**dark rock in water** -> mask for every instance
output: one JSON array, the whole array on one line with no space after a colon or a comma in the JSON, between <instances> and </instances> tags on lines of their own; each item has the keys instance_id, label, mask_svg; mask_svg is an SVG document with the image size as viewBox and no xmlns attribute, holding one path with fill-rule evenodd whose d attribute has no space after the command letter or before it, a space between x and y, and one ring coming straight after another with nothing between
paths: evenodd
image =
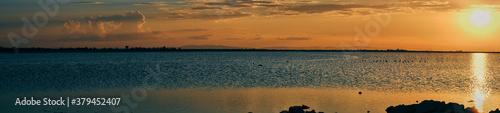
<instances>
[{"instance_id":1,"label":"dark rock in water","mask_svg":"<svg viewBox=\"0 0 500 113\"><path fill-rule=\"evenodd\" d=\"M301 105L303 106L294 106L290 107L288 111L284 110L279 113L316 113L316 111L314 110L308 111L304 111L304 109L308 109L311 108L305 105ZM317 112L320 113L325 113L323 112Z\"/></svg>"},{"instance_id":2,"label":"dark rock in water","mask_svg":"<svg viewBox=\"0 0 500 113\"><path fill-rule=\"evenodd\" d=\"M304 113L304 111L301 106L294 106L289 108L289 113Z\"/></svg>"},{"instance_id":3,"label":"dark rock in water","mask_svg":"<svg viewBox=\"0 0 500 113\"><path fill-rule=\"evenodd\" d=\"M309 109L311 107L305 106L307 105L302 105L301 108L304 109Z\"/></svg>"},{"instance_id":4,"label":"dark rock in water","mask_svg":"<svg viewBox=\"0 0 500 113\"><path fill-rule=\"evenodd\" d=\"M500 110L497 108L496 110L488 112L491 113L500 113Z\"/></svg>"},{"instance_id":5,"label":"dark rock in water","mask_svg":"<svg viewBox=\"0 0 500 113\"><path fill-rule=\"evenodd\" d=\"M358 92L358 94L362 94L362 92Z\"/></svg>"},{"instance_id":6,"label":"dark rock in water","mask_svg":"<svg viewBox=\"0 0 500 113\"><path fill-rule=\"evenodd\" d=\"M316 113L315 110L311 110L313 111L307 111L304 113Z\"/></svg>"},{"instance_id":7,"label":"dark rock in water","mask_svg":"<svg viewBox=\"0 0 500 113\"><path fill-rule=\"evenodd\" d=\"M286 110L284 110L279 113L290 113Z\"/></svg>"},{"instance_id":8,"label":"dark rock in water","mask_svg":"<svg viewBox=\"0 0 500 113\"><path fill-rule=\"evenodd\" d=\"M385 111L388 113L414 113L415 111L415 106L409 105L407 106L403 105L399 105L395 107L393 106L388 107Z\"/></svg>"},{"instance_id":9,"label":"dark rock in water","mask_svg":"<svg viewBox=\"0 0 500 113\"><path fill-rule=\"evenodd\" d=\"M257 65L260 66L264 66L261 64Z\"/></svg>"},{"instance_id":10,"label":"dark rock in water","mask_svg":"<svg viewBox=\"0 0 500 113\"><path fill-rule=\"evenodd\" d=\"M435 111L442 111L441 109L446 105L445 102L434 101L430 100L432 101L423 101L422 103L415 105L415 112L418 113L423 113Z\"/></svg>"},{"instance_id":11,"label":"dark rock in water","mask_svg":"<svg viewBox=\"0 0 500 113\"><path fill-rule=\"evenodd\" d=\"M391 106L385 110L388 113L478 113L476 108L473 107L464 109L464 105L459 104L457 103L453 103L451 102L447 104L443 101L444 102L429 100L425 100L418 104L406 105Z\"/></svg>"},{"instance_id":12,"label":"dark rock in water","mask_svg":"<svg viewBox=\"0 0 500 113\"><path fill-rule=\"evenodd\" d=\"M469 107L465 109L466 113L478 113L478 110L474 107L470 108L472 107Z\"/></svg>"}]
</instances>

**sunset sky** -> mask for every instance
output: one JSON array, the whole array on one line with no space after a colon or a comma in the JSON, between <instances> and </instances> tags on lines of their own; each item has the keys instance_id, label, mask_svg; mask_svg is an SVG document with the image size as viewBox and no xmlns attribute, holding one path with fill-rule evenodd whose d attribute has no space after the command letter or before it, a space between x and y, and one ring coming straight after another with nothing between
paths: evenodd
<instances>
[{"instance_id":1,"label":"sunset sky","mask_svg":"<svg viewBox=\"0 0 500 113\"><path fill-rule=\"evenodd\" d=\"M82 1L53 0L0 0L0 9L0 46L7 47L14 46L9 39L9 33L21 36L25 43L20 43L18 47L120 47L128 46L155 47L163 46L172 47L189 47L193 45L215 45L251 48L309 49L340 49L344 48L365 49L388 49L433 50L495 51L500 51L500 32L499 11L500 1L488 0L359 0L241 0L234 1L228 0L104 0L97 1L91 0ZM52 3L57 3L58 9L56 13L47 13L47 7L40 6L38 2L45 3ZM31 38L23 36L23 31L33 34ZM27 27L24 17L33 26ZM53 4L48 10L55 10ZM35 34L30 28L38 30Z\"/></svg>"}]
</instances>

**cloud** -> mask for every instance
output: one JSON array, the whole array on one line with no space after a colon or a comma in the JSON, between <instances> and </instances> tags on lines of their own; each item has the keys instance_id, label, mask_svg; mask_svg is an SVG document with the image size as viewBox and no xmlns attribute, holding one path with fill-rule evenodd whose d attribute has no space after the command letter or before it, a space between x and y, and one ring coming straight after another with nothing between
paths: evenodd
<instances>
[{"instance_id":1,"label":"cloud","mask_svg":"<svg viewBox=\"0 0 500 113\"><path fill-rule=\"evenodd\" d=\"M257 37L255 38L251 39L253 40L259 40L263 38L261 37Z\"/></svg>"},{"instance_id":2,"label":"cloud","mask_svg":"<svg viewBox=\"0 0 500 113\"><path fill-rule=\"evenodd\" d=\"M72 2L70 3L77 4L81 4L88 5L97 4L101 4L104 2Z\"/></svg>"},{"instance_id":3,"label":"cloud","mask_svg":"<svg viewBox=\"0 0 500 113\"><path fill-rule=\"evenodd\" d=\"M280 7L285 5L275 4L260 4L262 5L257 5L260 6L273 7Z\"/></svg>"},{"instance_id":4,"label":"cloud","mask_svg":"<svg viewBox=\"0 0 500 113\"><path fill-rule=\"evenodd\" d=\"M202 31L206 31L210 29L196 28L194 29L185 29L171 30L173 32L193 32Z\"/></svg>"},{"instance_id":5,"label":"cloud","mask_svg":"<svg viewBox=\"0 0 500 113\"><path fill-rule=\"evenodd\" d=\"M193 36L187 37L188 39L199 40L208 40L208 37L212 36L212 34L207 34L209 35L203 35Z\"/></svg>"},{"instance_id":6,"label":"cloud","mask_svg":"<svg viewBox=\"0 0 500 113\"><path fill-rule=\"evenodd\" d=\"M146 3L142 3L132 4L135 5L145 5L158 6L164 6L165 4L164 3L166 2L150 2Z\"/></svg>"},{"instance_id":7,"label":"cloud","mask_svg":"<svg viewBox=\"0 0 500 113\"><path fill-rule=\"evenodd\" d=\"M169 7L171 8L161 7L157 8L157 9L165 11L165 16L159 16L160 19L192 19L213 20L230 19L248 17L252 16L256 12L261 12L263 9L256 10L258 6L267 7L277 7L282 5L276 4L275 5L275 1L267 0L261 0L257 1L253 0L227 0L223 1L219 0L188 0L192 3L185 7Z\"/></svg>"},{"instance_id":8,"label":"cloud","mask_svg":"<svg viewBox=\"0 0 500 113\"><path fill-rule=\"evenodd\" d=\"M161 19L191 19L214 20L240 18L255 16L267 16L269 17L277 15L298 15L317 14L327 16L364 16L369 15L390 14L413 13L421 11L448 11L463 8L463 5L459 5L450 1L442 0L415 0L403 1L395 3L379 0L361 3L360 1L352 2L347 2L338 0L327 3L320 3L316 1L295 0L285 1L277 1L265 0L261 1L253 0L227 0L223 1L217 0L191 0L192 4L184 7L170 9L163 7L158 9L165 11L165 14L159 17Z\"/></svg>"},{"instance_id":9,"label":"cloud","mask_svg":"<svg viewBox=\"0 0 500 113\"><path fill-rule=\"evenodd\" d=\"M363 5L349 4L345 5L337 4L321 4L317 5L308 5L292 6L288 6L281 8L282 10L289 11L293 11L301 13L312 14L319 13L323 13L331 11L352 11L352 9L357 8L363 8L382 9L387 8L387 5Z\"/></svg>"},{"instance_id":10,"label":"cloud","mask_svg":"<svg viewBox=\"0 0 500 113\"><path fill-rule=\"evenodd\" d=\"M212 20L226 19L239 18L253 16L251 15L253 14L244 12L236 11L210 11L200 12L196 12L185 10L175 10L163 9L166 10L166 14L165 15L160 17L160 18L165 19L193 19Z\"/></svg>"},{"instance_id":11,"label":"cloud","mask_svg":"<svg viewBox=\"0 0 500 113\"><path fill-rule=\"evenodd\" d=\"M126 41L137 40L154 39L159 38L155 35L159 35L163 33L162 32L156 31L154 32L141 32L127 33L123 33L107 34L105 38L100 37L95 35L82 35L75 37L71 37L61 38L57 40L59 41Z\"/></svg>"},{"instance_id":12,"label":"cloud","mask_svg":"<svg viewBox=\"0 0 500 113\"><path fill-rule=\"evenodd\" d=\"M288 37L284 38L276 38L279 40L310 40L313 38L307 37Z\"/></svg>"},{"instance_id":13,"label":"cloud","mask_svg":"<svg viewBox=\"0 0 500 113\"><path fill-rule=\"evenodd\" d=\"M137 11L132 11L124 13L125 15L97 16L95 17L91 16L85 18L86 23L82 23L78 21L69 20L64 23L63 29L64 37L59 40L68 41L96 41L125 40L136 40L156 38L153 36L161 34L161 32L152 32L148 30L143 29L143 25L146 23L145 16L141 12Z\"/></svg>"},{"instance_id":14,"label":"cloud","mask_svg":"<svg viewBox=\"0 0 500 113\"><path fill-rule=\"evenodd\" d=\"M198 10L211 9L223 9L219 7L212 7L202 6L198 6L196 7L195 7L190 8L194 10Z\"/></svg>"},{"instance_id":15,"label":"cloud","mask_svg":"<svg viewBox=\"0 0 500 113\"><path fill-rule=\"evenodd\" d=\"M246 38L225 38L225 40L244 40Z\"/></svg>"},{"instance_id":16,"label":"cloud","mask_svg":"<svg viewBox=\"0 0 500 113\"><path fill-rule=\"evenodd\" d=\"M410 7L410 8L423 10L434 11L446 11L458 9L458 10L466 8L468 6L461 5L457 3L448 1L435 1L431 0L429 1L414 1L402 3L402 6Z\"/></svg>"}]
</instances>

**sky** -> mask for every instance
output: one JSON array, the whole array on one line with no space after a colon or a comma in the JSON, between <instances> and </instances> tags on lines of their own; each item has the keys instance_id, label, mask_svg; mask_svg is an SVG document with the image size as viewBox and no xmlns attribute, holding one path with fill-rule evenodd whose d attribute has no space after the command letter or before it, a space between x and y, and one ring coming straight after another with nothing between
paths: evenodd
<instances>
[{"instance_id":1,"label":"sky","mask_svg":"<svg viewBox=\"0 0 500 113\"><path fill-rule=\"evenodd\" d=\"M159 47L214 48L221 47L284 49L389 49L462 51L500 51L499 38L500 17L498 13L500 1L488 0L320 0L141 0L31 0L0 0L0 47L47 47L51 48L66 47L117 47L122 48L126 46L135 47Z\"/></svg>"}]
</instances>

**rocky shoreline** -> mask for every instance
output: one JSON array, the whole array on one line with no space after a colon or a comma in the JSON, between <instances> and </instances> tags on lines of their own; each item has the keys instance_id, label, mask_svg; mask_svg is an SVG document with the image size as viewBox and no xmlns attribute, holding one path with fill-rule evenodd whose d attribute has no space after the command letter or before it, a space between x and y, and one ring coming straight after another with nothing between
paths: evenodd
<instances>
[{"instance_id":1,"label":"rocky shoreline","mask_svg":"<svg viewBox=\"0 0 500 113\"><path fill-rule=\"evenodd\" d=\"M465 108L464 105L456 103L451 102L447 103L443 101L425 100L418 104L404 105L403 103L402 105L392 106L388 107L385 111L388 113L478 113L478 110L474 107L469 107ZM280 113L325 113L323 112L316 112L315 110L307 111L305 110L311 108L305 105L301 105L303 106L293 106L288 108L290 109L281 111ZM488 113L500 113L500 111L498 108L495 110L493 110ZM370 113L370 111L367 111L367 113ZM248 112L251 113L253 112Z\"/></svg>"}]
</instances>

